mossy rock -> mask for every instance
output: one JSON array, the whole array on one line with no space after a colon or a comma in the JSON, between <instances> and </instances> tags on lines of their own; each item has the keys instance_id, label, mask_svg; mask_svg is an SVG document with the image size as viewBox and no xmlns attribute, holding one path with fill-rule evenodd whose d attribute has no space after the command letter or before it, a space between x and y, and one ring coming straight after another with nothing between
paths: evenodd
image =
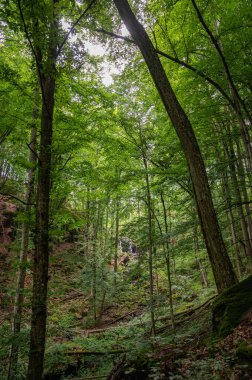
<instances>
[{"instance_id":1,"label":"mossy rock","mask_svg":"<svg viewBox=\"0 0 252 380\"><path fill-rule=\"evenodd\" d=\"M248 311L252 310L252 275L246 279L226 290L221 294L217 297L213 304L212 308L213 318L213 333L216 338L226 337L241 321L243 317Z\"/></svg>"}]
</instances>

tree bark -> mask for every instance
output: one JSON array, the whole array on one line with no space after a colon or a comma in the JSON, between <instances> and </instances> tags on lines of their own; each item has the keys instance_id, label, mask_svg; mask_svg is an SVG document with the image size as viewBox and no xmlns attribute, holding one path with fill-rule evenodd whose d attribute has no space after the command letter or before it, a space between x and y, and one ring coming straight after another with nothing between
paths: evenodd
<instances>
[{"instance_id":1,"label":"tree bark","mask_svg":"<svg viewBox=\"0 0 252 380\"><path fill-rule=\"evenodd\" d=\"M199 146L197 140L190 122L179 102L171 86L166 74L153 45L144 28L137 20L129 5L127 0L114 0L114 3L118 10L121 17L135 42L141 51L162 101L167 112L170 117L181 143L188 165L194 189L196 203L202 230L206 245L215 280L218 291L220 292L236 283L237 281L235 274L224 243L213 204L211 193L209 186L205 167Z\"/></svg>"},{"instance_id":2,"label":"tree bark","mask_svg":"<svg viewBox=\"0 0 252 380\"><path fill-rule=\"evenodd\" d=\"M38 181L36 203L36 235L34 259L33 274L33 287L32 310L29 362L27 380L42 380L44 359L46 328L47 308L48 260L49 262L49 204L51 176L51 153L53 121L54 101L56 74L57 41L58 23L54 15L54 19L51 22L47 57L42 74L42 97L41 132L38 175Z\"/></svg>"}]
</instances>

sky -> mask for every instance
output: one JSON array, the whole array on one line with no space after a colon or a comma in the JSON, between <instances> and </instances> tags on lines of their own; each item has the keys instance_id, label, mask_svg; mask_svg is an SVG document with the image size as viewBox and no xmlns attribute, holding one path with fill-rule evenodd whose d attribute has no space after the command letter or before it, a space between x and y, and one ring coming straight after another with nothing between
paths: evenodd
<instances>
[{"instance_id":1,"label":"sky","mask_svg":"<svg viewBox=\"0 0 252 380\"><path fill-rule=\"evenodd\" d=\"M106 85L108 86L113 83L113 80L112 75L115 74L119 74L120 71L118 69L115 64L105 58L104 62L102 65L103 68L102 73L102 82ZM104 57L106 56L106 51L103 45L96 43L96 44L88 42L85 42L85 48L87 49L88 53L95 56Z\"/></svg>"},{"instance_id":2,"label":"sky","mask_svg":"<svg viewBox=\"0 0 252 380\"><path fill-rule=\"evenodd\" d=\"M85 48L88 52L91 55L101 57L105 57L103 65L102 78L102 82L106 85L108 86L113 83L113 74L119 74L120 70L118 69L114 63L106 59L106 51L105 47L101 44L97 43L92 43L88 41L85 41ZM120 30L120 34L123 36L129 36L129 33L127 29L123 24ZM64 20L63 21L63 25L66 31L67 31L72 27L69 23ZM73 41L75 41L77 37L76 33L75 35L70 35L69 39Z\"/></svg>"}]
</instances>

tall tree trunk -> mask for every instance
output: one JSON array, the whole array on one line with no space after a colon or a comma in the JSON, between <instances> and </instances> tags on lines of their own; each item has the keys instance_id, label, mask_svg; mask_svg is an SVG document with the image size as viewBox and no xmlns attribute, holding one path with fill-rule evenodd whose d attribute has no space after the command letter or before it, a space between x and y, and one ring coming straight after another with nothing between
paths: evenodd
<instances>
[{"instance_id":1,"label":"tall tree trunk","mask_svg":"<svg viewBox=\"0 0 252 380\"><path fill-rule=\"evenodd\" d=\"M238 244L237 234L235 228L234 218L231 201L231 196L229 184L228 179L228 174L226 164L221 174L221 180L224 198L226 206L227 222L228 222L231 239L232 243L234 247L234 253L236 265L238 276L238 278L241 278L242 268L242 263L240 251ZM216 124L215 125L215 130L218 138L223 140L222 144L224 148L224 156L221 152L218 145L216 147L216 151L219 165L222 165L223 161L226 162L228 153L227 145L222 133L223 129Z\"/></svg>"},{"instance_id":2,"label":"tall tree trunk","mask_svg":"<svg viewBox=\"0 0 252 380\"><path fill-rule=\"evenodd\" d=\"M251 247L249 235L247 223L244 212L242 204L243 202L242 198L239 184L237 176L237 172L235 163L237 159L231 138L228 138L228 146L224 142L224 147L225 153L229 161L230 174L233 185L233 187L237 202L238 203L237 208L240 220L243 237L243 243L245 251L249 264L251 270L252 264L252 247ZM230 130L229 133L230 136Z\"/></svg>"},{"instance_id":3,"label":"tall tree trunk","mask_svg":"<svg viewBox=\"0 0 252 380\"><path fill-rule=\"evenodd\" d=\"M33 114L33 125L31 126L30 141L29 146L30 150L29 157L29 163L31 168L28 172L27 189L25 199L26 203L25 208L25 221L22 226L21 247L20 251L18 276L14 307L14 311L12 327L12 340L9 363L8 380L14 380L17 372L18 356L19 351L18 338L21 328L22 313L24 298L24 289L26 273L27 259L29 240L29 235L31 219L31 208L34 192L34 181L36 166L35 167L36 161L36 124L38 117L38 88L35 91L35 98Z\"/></svg>"},{"instance_id":4,"label":"tall tree trunk","mask_svg":"<svg viewBox=\"0 0 252 380\"><path fill-rule=\"evenodd\" d=\"M166 242L166 253L165 257L166 261L166 266L168 279L169 297L170 314L171 318L171 323L173 330L175 327L174 313L173 306L172 285L171 276L171 262L170 257L169 234L169 230L167 218L167 212L163 193L161 190L161 199L163 210L164 220L165 224Z\"/></svg>"},{"instance_id":5,"label":"tall tree trunk","mask_svg":"<svg viewBox=\"0 0 252 380\"><path fill-rule=\"evenodd\" d=\"M138 246L137 249L137 260L138 274L142 273L141 268L143 261L143 256L142 251ZM140 220L141 220L141 210L140 201L141 200L137 199L137 219ZM141 228L140 223L137 223L137 236L141 236ZM138 277L137 285L138 289L141 285L140 284L139 278L139 274Z\"/></svg>"},{"instance_id":6,"label":"tall tree trunk","mask_svg":"<svg viewBox=\"0 0 252 380\"><path fill-rule=\"evenodd\" d=\"M107 255L108 236L108 232L109 230L108 226L109 220L109 199L106 205L106 209L105 224L105 229L104 240L104 244L103 249L104 255Z\"/></svg>"},{"instance_id":7,"label":"tall tree trunk","mask_svg":"<svg viewBox=\"0 0 252 380\"><path fill-rule=\"evenodd\" d=\"M209 37L219 56L223 66L223 70L226 77L227 81L233 101L233 106L237 116L240 127L241 136L243 141L247 159L248 166L252 171L252 151L250 135L245 121L243 115L243 110L249 122L251 127L252 122L252 118L244 101L241 97L233 79L229 66L224 54L222 42L220 38L217 24L215 23L218 40L214 37L197 5L195 0L191 0L197 14L199 20L205 31Z\"/></svg>"},{"instance_id":8,"label":"tall tree trunk","mask_svg":"<svg viewBox=\"0 0 252 380\"><path fill-rule=\"evenodd\" d=\"M236 265L238 276L238 278L241 278L242 276L243 269L243 265L240 252L238 245L237 237L236 236L236 232L234 226L232 210L228 208L227 213L227 217L228 219L230 232L233 246L234 246L235 258Z\"/></svg>"},{"instance_id":9,"label":"tall tree trunk","mask_svg":"<svg viewBox=\"0 0 252 380\"><path fill-rule=\"evenodd\" d=\"M84 246L86 249L88 253L90 249L90 228L91 224L90 217L91 212L90 207L91 209L90 193L90 189L91 188L87 187L86 196L86 203L84 207L85 209L85 224L83 234L84 242ZM85 252L85 249L84 250Z\"/></svg>"},{"instance_id":10,"label":"tall tree trunk","mask_svg":"<svg viewBox=\"0 0 252 380\"><path fill-rule=\"evenodd\" d=\"M51 22L50 26L48 46L47 61L44 67L44 72L40 73L42 76L42 102L41 125L41 132L38 175L38 181L36 203L36 236L33 271L33 287L32 310L29 362L27 380L41 380L43 372L46 329L47 307L48 262L49 260L49 206L51 173L51 159L53 120L55 86L56 76L57 43L58 23L55 17Z\"/></svg>"},{"instance_id":11,"label":"tall tree trunk","mask_svg":"<svg viewBox=\"0 0 252 380\"><path fill-rule=\"evenodd\" d=\"M196 217L193 229L193 234L194 250L196 262L200 275L200 279L202 287L204 288L208 287L208 283L207 274L206 270L202 264L202 262L199 256L199 248L198 229L198 224L197 219Z\"/></svg>"},{"instance_id":12,"label":"tall tree trunk","mask_svg":"<svg viewBox=\"0 0 252 380\"><path fill-rule=\"evenodd\" d=\"M157 223L160 233L160 235L162 239L162 246L164 255L167 274L168 290L169 298L170 314L172 329L176 328L175 327L174 315L173 306L172 290L171 275L170 254L170 249L168 237L168 231L170 231L170 229L167 222L167 216L165 222L166 226L165 227L166 235L163 234L163 231L161 225L157 216L154 209L152 207L152 213ZM166 211L163 207L163 212Z\"/></svg>"},{"instance_id":13,"label":"tall tree trunk","mask_svg":"<svg viewBox=\"0 0 252 380\"><path fill-rule=\"evenodd\" d=\"M239 141L236 143L237 151L237 159L238 157L237 163L238 175L239 175L241 190L242 192L245 205L247 226L248 226L248 231L250 242L251 248L252 246L252 225L251 212L249 204L249 197L247 189L246 179L245 170L243 163L240 144L239 145ZM251 173L248 174L251 175Z\"/></svg>"},{"instance_id":14,"label":"tall tree trunk","mask_svg":"<svg viewBox=\"0 0 252 380\"><path fill-rule=\"evenodd\" d=\"M115 235L114 254L114 277L113 288L114 293L116 291L117 279L118 261L118 256L119 238L119 210L120 202L118 197L116 200L115 220Z\"/></svg>"},{"instance_id":15,"label":"tall tree trunk","mask_svg":"<svg viewBox=\"0 0 252 380\"><path fill-rule=\"evenodd\" d=\"M107 274L104 270L104 266L103 266L106 261L107 254L106 250L107 246L108 230L108 206L109 200L106 200L103 205L102 210L100 221L99 239L100 243L99 245L99 249L103 258L103 262L101 270L101 276L100 276L103 282L103 284L101 292L102 293L98 317L100 321L102 317L103 312L107 293L106 282L107 278Z\"/></svg>"},{"instance_id":16,"label":"tall tree trunk","mask_svg":"<svg viewBox=\"0 0 252 380\"><path fill-rule=\"evenodd\" d=\"M148 169L148 162L146 157L144 153L142 154L143 162L145 170L146 195L147 212L148 224L148 241L149 263L149 268L150 290L150 303L151 325L151 333L154 337L156 333L155 321L154 302L154 292L153 269L153 229L152 206L152 202L151 198L150 185Z\"/></svg>"},{"instance_id":17,"label":"tall tree trunk","mask_svg":"<svg viewBox=\"0 0 252 380\"><path fill-rule=\"evenodd\" d=\"M218 291L220 292L236 283L237 279L233 270L222 236L213 204L211 193L209 186L205 167L195 134L188 118L180 104L172 88L153 45L144 28L137 20L129 5L127 0L113 0L127 28L141 51L160 96L167 112L170 117L181 143L187 160L194 189L196 202L201 226L207 249L215 280Z\"/></svg>"},{"instance_id":18,"label":"tall tree trunk","mask_svg":"<svg viewBox=\"0 0 252 380\"><path fill-rule=\"evenodd\" d=\"M92 238L90 235L91 241L91 252L92 258L91 256L92 266L92 293L93 307L93 311L94 321L98 320L97 319L97 258L98 236L98 232L100 220L101 204L97 202L94 202L94 206L93 208L95 213L96 206L95 203L97 204L97 216L96 218L94 214L94 217L92 225Z\"/></svg>"},{"instance_id":19,"label":"tall tree trunk","mask_svg":"<svg viewBox=\"0 0 252 380\"><path fill-rule=\"evenodd\" d=\"M225 168L222 177L222 183L226 206L227 208L227 220L228 220L231 237L232 243L234 247L235 258L237 270L240 279L243 271L243 266L240 251L238 244L237 234L235 230L235 226L233 213L232 209L231 200L230 190L228 184L228 178L226 169Z\"/></svg>"}]
</instances>

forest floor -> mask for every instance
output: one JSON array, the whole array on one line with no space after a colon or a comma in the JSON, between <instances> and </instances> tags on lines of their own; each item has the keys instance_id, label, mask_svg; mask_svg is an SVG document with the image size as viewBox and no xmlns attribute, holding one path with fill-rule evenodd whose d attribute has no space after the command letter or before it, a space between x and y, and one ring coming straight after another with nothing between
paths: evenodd
<instances>
[{"instance_id":1,"label":"forest floor","mask_svg":"<svg viewBox=\"0 0 252 380\"><path fill-rule=\"evenodd\" d=\"M175 296L175 331L171 327L166 294L163 290L161 281L155 310L156 322L156 337L151 337L148 280L140 282L133 279L126 281L125 276L131 276L128 272L133 271L134 265L129 264L129 268L122 267L119 271L117 292L112 293L103 287L97 288L97 303L95 311L92 297L87 289L90 289L88 273L83 272L82 255L73 243L65 243L58 244L51 256L49 291L47 345L45 363L45 380L76 379L126 379L130 380L161 379L178 380L182 379L199 380L239 380L252 379L252 317L251 313L227 338L217 341L212 338L212 326L211 305L215 295L214 288L204 289L196 296L191 294ZM13 293L10 281L5 281L5 299L1 313L0 378L5 378L8 359L8 353L10 338L11 310L10 305ZM20 337L20 368L16 379L22 379L26 371L29 335L31 284L31 272L28 267L26 283L26 299L22 333ZM94 312L97 316L94 324ZM14 273L8 273L12 277ZM116 372L118 376L113 378Z\"/></svg>"},{"instance_id":2,"label":"forest floor","mask_svg":"<svg viewBox=\"0 0 252 380\"><path fill-rule=\"evenodd\" d=\"M114 294L108 296L103 302L103 311L97 310L98 320L93 324L92 298L86 296L84 291L86 282L83 278L82 266L78 264L78 254L72 249L72 256L60 255L66 248L70 253L71 245L67 247L61 246L52 258L51 281L51 296L49 310L54 310L49 316L49 334L47 354L47 380L58 379L49 375L55 371L55 354L61 362L57 365L64 375L60 378L74 379L105 378L110 374L112 379L114 375L113 368L119 373L119 377L131 380L154 379L227 380L252 379L251 349L252 339L252 319L250 314L227 338L217 341L212 338L212 321L211 306L215 294L214 289L202 290L202 297L190 294L175 300L175 317L176 327L174 332L171 328L167 299L164 307L162 299L168 297L163 292L160 282L160 298L156 305L156 337L151 337L148 281L140 283L134 280L128 281L126 285L124 280L118 282L118 291ZM64 297L59 297L59 286L66 275L65 292ZM134 268L130 267L122 267L119 271L122 278ZM53 333L55 323L59 329L59 323L62 329ZM60 324L55 314L56 310L60 318ZM76 262L73 266L71 261Z\"/></svg>"},{"instance_id":3,"label":"forest floor","mask_svg":"<svg viewBox=\"0 0 252 380\"><path fill-rule=\"evenodd\" d=\"M77 331L78 335L58 346L58 353L55 345L51 346L51 355L61 355L62 363L57 362L58 368L55 374L56 359L52 360L53 367L49 368L45 380L57 379L56 374L59 369L62 375L58 379L81 379L108 378L122 380L168 379L173 380L187 379L210 380L243 380L252 378L252 363L251 359L252 341L252 320L251 316L245 320L230 334L225 338L217 341L212 338L211 317L211 299L201 307L193 308L177 315L175 332L171 328L168 319L163 316L158 318L157 325L157 334L154 338L150 336L149 325L149 317L139 309L139 314L129 320L131 312L126 313L119 321L112 320L92 328ZM113 377L113 369L120 367L119 377Z\"/></svg>"}]
</instances>

